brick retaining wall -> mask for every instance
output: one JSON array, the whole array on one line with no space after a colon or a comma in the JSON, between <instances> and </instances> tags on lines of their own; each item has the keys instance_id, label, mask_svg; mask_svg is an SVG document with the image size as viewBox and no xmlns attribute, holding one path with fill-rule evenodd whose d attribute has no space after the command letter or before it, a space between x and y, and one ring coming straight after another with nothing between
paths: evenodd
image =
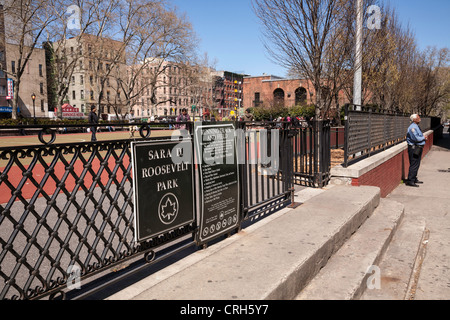
<instances>
[{"instance_id":1,"label":"brick retaining wall","mask_svg":"<svg viewBox=\"0 0 450 320\"><path fill-rule=\"evenodd\" d=\"M348 184L354 186L372 186L379 187L383 198L390 194L408 174L409 164L407 146L406 141L400 144L380 153L359 162L346 168L340 166L336 167L331 170L331 184ZM424 134L429 137L424 148L423 157L427 155L433 145L433 131L429 131ZM420 169L419 174L420 177Z\"/></svg>"}]
</instances>

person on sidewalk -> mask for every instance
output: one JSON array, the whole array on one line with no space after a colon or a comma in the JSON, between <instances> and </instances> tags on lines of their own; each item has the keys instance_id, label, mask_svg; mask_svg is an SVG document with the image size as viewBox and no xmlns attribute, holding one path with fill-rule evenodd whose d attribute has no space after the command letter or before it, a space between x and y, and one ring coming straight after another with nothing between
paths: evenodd
<instances>
[{"instance_id":1,"label":"person on sidewalk","mask_svg":"<svg viewBox=\"0 0 450 320\"><path fill-rule=\"evenodd\" d=\"M134 111L132 108L129 113L126 116L126 120L130 123L129 130L129 134L130 138L134 137L135 129L134 121L135 123Z\"/></svg>"},{"instance_id":2,"label":"person on sidewalk","mask_svg":"<svg viewBox=\"0 0 450 320\"><path fill-rule=\"evenodd\" d=\"M420 187L417 185L424 182L419 181L417 177L418 171L420 167L423 150L424 145L425 145L428 138L424 136L419 126L421 119L419 115L413 114L410 118L412 122L408 129L406 138L408 146L408 153L409 161L410 165L408 174L408 178L405 182L405 185L413 187Z\"/></svg>"},{"instance_id":3,"label":"person on sidewalk","mask_svg":"<svg viewBox=\"0 0 450 320\"><path fill-rule=\"evenodd\" d=\"M186 108L183 108L182 111L182 113L177 117L176 122L188 122L190 121L190 117L188 113ZM176 125L176 129L177 128L181 130L186 129L188 128L186 124L181 124L183 125Z\"/></svg>"},{"instance_id":4,"label":"person on sidewalk","mask_svg":"<svg viewBox=\"0 0 450 320\"><path fill-rule=\"evenodd\" d=\"M96 126L99 122L99 118L97 114L96 113L96 108L94 105L91 107L91 111L89 115L89 123L95 125L91 127L90 126L91 134L91 141L94 142L98 140L96 138L97 126Z\"/></svg>"},{"instance_id":5,"label":"person on sidewalk","mask_svg":"<svg viewBox=\"0 0 450 320\"><path fill-rule=\"evenodd\" d=\"M246 109L245 113L244 118L243 120L247 122L250 122L254 120L254 116L253 115L250 111L250 109Z\"/></svg>"}]
</instances>

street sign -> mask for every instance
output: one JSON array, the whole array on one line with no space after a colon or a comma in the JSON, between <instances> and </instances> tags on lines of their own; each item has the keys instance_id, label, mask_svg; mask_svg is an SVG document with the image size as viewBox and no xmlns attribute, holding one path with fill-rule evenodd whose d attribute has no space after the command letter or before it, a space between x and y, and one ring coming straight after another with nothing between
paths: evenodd
<instances>
[{"instance_id":1,"label":"street sign","mask_svg":"<svg viewBox=\"0 0 450 320\"><path fill-rule=\"evenodd\" d=\"M187 138L182 141L164 140L140 142L132 142L131 147L132 153L135 229L135 238L137 242L141 242L189 224L193 222L195 214L193 192L192 140ZM183 162L179 159L190 159Z\"/></svg>"},{"instance_id":2,"label":"street sign","mask_svg":"<svg viewBox=\"0 0 450 320\"><path fill-rule=\"evenodd\" d=\"M235 128L233 124L210 125L197 125L195 128L195 140L197 159L199 165L200 183L200 207L199 230L197 236L197 243L201 245L221 235L228 233L232 230L238 228L240 217L239 171L238 167L236 149Z\"/></svg>"}]
</instances>

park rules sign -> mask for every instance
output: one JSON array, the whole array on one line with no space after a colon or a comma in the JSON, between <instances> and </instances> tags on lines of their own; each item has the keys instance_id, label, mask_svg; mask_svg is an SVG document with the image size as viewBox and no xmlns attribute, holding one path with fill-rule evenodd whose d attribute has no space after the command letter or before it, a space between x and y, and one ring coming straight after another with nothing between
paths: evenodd
<instances>
[{"instance_id":1,"label":"park rules sign","mask_svg":"<svg viewBox=\"0 0 450 320\"><path fill-rule=\"evenodd\" d=\"M189 224L194 221L193 177L192 154L192 139L185 139L181 141L173 141L169 140L159 141L131 142L132 158L135 226L135 238L137 242L144 241L172 230Z\"/></svg>"},{"instance_id":2,"label":"park rules sign","mask_svg":"<svg viewBox=\"0 0 450 320\"><path fill-rule=\"evenodd\" d=\"M231 123L226 124L208 125L200 125L195 128L196 153L199 164L200 182L200 214L199 229L197 240L198 244L204 244L216 237L225 234L238 227L240 219L239 170L237 160L237 153L235 134L235 126Z\"/></svg>"}]
</instances>

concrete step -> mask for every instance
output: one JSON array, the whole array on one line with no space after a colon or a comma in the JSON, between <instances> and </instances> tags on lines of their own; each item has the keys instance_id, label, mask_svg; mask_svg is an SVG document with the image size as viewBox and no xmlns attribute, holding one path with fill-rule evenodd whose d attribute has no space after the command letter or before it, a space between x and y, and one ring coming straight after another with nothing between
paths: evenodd
<instances>
[{"instance_id":1,"label":"concrete step","mask_svg":"<svg viewBox=\"0 0 450 320\"><path fill-rule=\"evenodd\" d=\"M378 265L383 254L386 250L404 215L404 206L397 202L385 199L381 199L380 204L373 214L359 229L330 259L326 265L308 285L297 295L296 300L351 300L360 298L367 286L371 287L378 287L377 277L379 277L379 270Z\"/></svg>"},{"instance_id":2,"label":"concrete step","mask_svg":"<svg viewBox=\"0 0 450 320\"><path fill-rule=\"evenodd\" d=\"M284 213L262 219L263 224L244 229L237 234L197 252L185 258L118 293L108 298L110 300L147 300L151 299L168 300L261 300L265 299L292 300L326 263L329 259L371 215L380 202L380 189L375 187L335 186L323 192L308 196L302 205L294 209L283 209ZM264 223L266 219L271 222Z\"/></svg>"},{"instance_id":3,"label":"concrete step","mask_svg":"<svg viewBox=\"0 0 450 320\"><path fill-rule=\"evenodd\" d=\"M409 299L415 288L414 280L416 271L418 267L417 262L419 257L418 254L422 245L422 242L426 241L426 223L424 219L414 219L405 212L405 217L400 225L379 265L380 272L381 276L380 281L380 286L371 290L366 290L362 295L361 300L400 300Z\"/></svg>"}]
</instances>

